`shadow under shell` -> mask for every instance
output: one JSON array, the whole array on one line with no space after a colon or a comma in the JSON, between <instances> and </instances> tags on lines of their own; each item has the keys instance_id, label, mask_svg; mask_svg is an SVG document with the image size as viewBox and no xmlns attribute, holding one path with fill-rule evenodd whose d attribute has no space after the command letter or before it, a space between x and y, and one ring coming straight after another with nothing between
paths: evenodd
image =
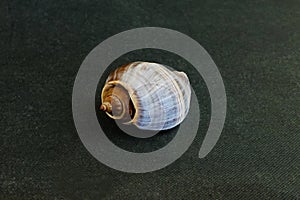
<instances>
[{"instance_id":1,"label":"shadow under shell","mask_svg":"<svg viewBox=\"0 0 300 200\"><path fill-rule=\"evenodd\" d=\"M104 132L109 139L116 145L125 150L132 152L142 153L151 152L159 149L163 147L169 143L175 136L178 130L180 125L168 130L156 131L142 130L131 124L129 125L121 124L112 119L104 112L99 110L99 102L96 106L96 111L98 120L101 127Z\"/></svg>"}]
</instances>

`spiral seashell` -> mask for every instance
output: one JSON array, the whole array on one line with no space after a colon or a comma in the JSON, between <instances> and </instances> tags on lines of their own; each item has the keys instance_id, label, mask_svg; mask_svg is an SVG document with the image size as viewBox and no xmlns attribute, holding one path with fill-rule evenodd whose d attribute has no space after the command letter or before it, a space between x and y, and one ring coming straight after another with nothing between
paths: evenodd
<instances>
[{"instance_id":1,"label":"spiral seashell","mask_svg":"<svg viewBox=\"0 0 300 200\"><path fill-rule=\"evenodd\" d=\"M125 124L133 124L139 128L145 130L164 130L172 128L176 126L182 122L186 116L189 110L191 95L191 90L189 81L187 76L184 72L172 71L161 64L146 62L134 62L122 66L110 73L102 90L101 98L102 102L100 109L106 112L109 117L118 120Z\"/></svg>"}]
</instances>

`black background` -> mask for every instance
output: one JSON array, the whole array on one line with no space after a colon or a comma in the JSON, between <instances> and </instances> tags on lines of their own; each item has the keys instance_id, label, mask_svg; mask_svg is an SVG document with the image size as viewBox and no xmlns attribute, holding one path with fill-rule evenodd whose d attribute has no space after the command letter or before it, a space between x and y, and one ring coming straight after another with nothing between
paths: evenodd
<instances>
[{"instance_id":1,"label":"black background","mask_svg":"<svg viewBox=\"0 0 300 200\"><path fill-rule=\"evenodd\" d=\"M299 125L300 117L300 55L300 2L295 0L279 1L275 0L255 1L189 1L99 1L92 0L42 1L2 0L0 4L0 85L1 91L0 102L1 106L0 169L0 199L159 199L163 198L174 199L200 198L207 199L233 199L300 198L300 129ZM191 81L198 96L203 117L197 137L187 152L178 160L162 170L143 174L130 174L117 171L105 166L91 156L82 144L75 129L72 117L71 100L73 83L79 68L86 55L103 40L122 31L143 26L154 26L174 29L188 35L199 42L209 53L217 65L224 80L228 101L226 122L221 138L211 153L205 159L198 159L197 155L209 121L209 99L206 87L201 78L192 77ZM163 61L170 65L179 65L184 71L186 64L179 58L168 56L149 50L139 60ZM139 151L158 147L160 140L152 140L153 144L138 141L133 142ZM115 135L121 146L132 144L131 137ZM124 57L123 61L129 61L139 54L133 54ZM168 141L168 137L164 136L163 142ZM186 72L192 76L194 72Z\"/></svg>"}]
</instances>

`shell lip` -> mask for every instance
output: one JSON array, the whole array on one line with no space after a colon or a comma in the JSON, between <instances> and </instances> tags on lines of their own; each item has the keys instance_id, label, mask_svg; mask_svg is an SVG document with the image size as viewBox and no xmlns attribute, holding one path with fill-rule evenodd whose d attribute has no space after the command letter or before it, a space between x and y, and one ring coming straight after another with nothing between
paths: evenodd
<instances>
[{"instance_id":1,"label":"shell lip","mask_svg":"<svg viewBox=\"0 0 300 200\"><path fill-rule=\"evenodd\" d=\"M124 122L124 124L131 124L136 122L137 120L138 112L137 99L135 95L134 94L134 90L133 90L125 83L118 80L114 80L106 83L102 90L101 97L101 101L103 104L104 96L104 91L108 88L117 85L121 85L126 90L127 90L129 96L133 104L135 111L133 118L129 121L128 122ZM114 116L107 112L106 113L107 115L113 119L122 119L122 118L125 114L125 110L123 110L122 114L119 116ZM125 105L123 104L125 103L121 101L123 108Z\"/></svg>"}]
</instances>

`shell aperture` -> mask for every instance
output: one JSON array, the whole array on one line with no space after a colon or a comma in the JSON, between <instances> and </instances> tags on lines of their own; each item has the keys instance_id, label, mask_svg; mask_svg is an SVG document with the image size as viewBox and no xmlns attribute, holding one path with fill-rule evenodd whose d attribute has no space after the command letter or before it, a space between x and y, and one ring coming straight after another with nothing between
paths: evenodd
<instances>
[{"instance_id":1,"label":"shell aperture","mask_svg":"<svg viewBox=\"0 0 300 200\"><path fill-rule=\"evenodd\" d=\"M106 112L112 119L120 120L125 124L133 124L139 128L145 130L164 130L172 128L176 126L182 122L186 116L189 110L191 97L191 92L190 83L187 76L184 72L172 71L159 63L141 62L134 62L122 66L110 73L102 90L101 98L102 104L100 109Z\"/></svg>"}]
</instances>

